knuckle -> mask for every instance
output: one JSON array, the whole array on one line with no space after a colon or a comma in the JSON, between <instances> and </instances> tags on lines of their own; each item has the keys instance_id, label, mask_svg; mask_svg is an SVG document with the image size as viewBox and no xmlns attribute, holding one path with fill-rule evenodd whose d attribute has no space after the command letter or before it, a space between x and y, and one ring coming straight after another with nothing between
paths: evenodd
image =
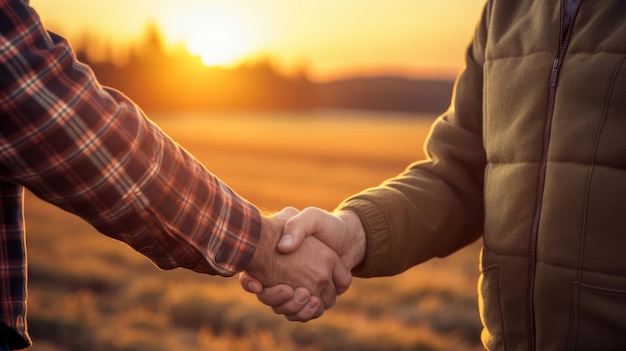
<instances>
[{"instance_id":1,"label":"knuckle","mask_svg":"<svg viewBox=\"0 0 626 351\"><path fill-rule=\"evenodd\" d=\"M314 275L314 280L317 285L328 285L331 281L332 283L332 278L331 274L327 271L323 270L317 270Z\"/></svg>"}]
</instances>

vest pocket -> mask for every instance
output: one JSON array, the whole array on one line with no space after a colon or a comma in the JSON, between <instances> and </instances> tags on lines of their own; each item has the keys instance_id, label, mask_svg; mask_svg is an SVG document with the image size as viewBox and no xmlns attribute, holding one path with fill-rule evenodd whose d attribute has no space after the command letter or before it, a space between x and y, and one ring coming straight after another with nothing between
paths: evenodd
<instances>
[{"instance_id":1,"label":"vest pocket","mask_svg":"<svg viewBox=\"0 0 626 351\"><path fill-rule=\"evenodd\" d=\"M570 324L569 350L617 350L626 349L626 290L605 288L572 281L573 306Z\"/></svg>"},{"instance_id":2,"label":"vest pocket","mask_svg":"<svg viewBox=\"0 0 626 351\"><path fill-rule=\"evenodd\" d=\"M504 334L501 311L499 281L499 268L497 263L489 266L482 268L479 280L479 309L481 321L483 325L483 330L481 334L481 340L485 348L489 350L505 350Z\"/></svg>"}]
</instances>

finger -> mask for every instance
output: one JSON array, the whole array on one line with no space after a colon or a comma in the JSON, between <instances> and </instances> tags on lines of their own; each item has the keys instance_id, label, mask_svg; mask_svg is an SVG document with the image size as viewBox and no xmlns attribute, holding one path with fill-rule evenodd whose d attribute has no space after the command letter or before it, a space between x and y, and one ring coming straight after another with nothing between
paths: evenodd
<instances>
[{"instance_id":1,"label":"finger","mask_svg":"<svg viewBox=\"0 0 626 351\"><path fill-rule=\"evenodd\" d=\"M334 306L336 302L337 293L335 288L333 284L328 284L322 291L320 295L323 304L325 309L326 309L330 308Z\"/></svg>"},{"instance_id":2,"label":"finger","mask_svg":"<svg viewBox=\"0 0 626 351\"><path fill-rule=\"evenodd\" d=\"M272 287L265 288L261 294L257 294L257 299L264 304L272 307L277 306L284 304L294 298L295 294L294 290L289 286L284 284L280 284Z\"/></svg>"},{"instance_id":3,"label":"finger","mask_svg":"<svg viewBox=\"0 0 626 351\"><path fill-rule=\"evenodd\" d=\"M316 312L311 319L316 319L322 316L324 312L325 309L323 305L321 304L320 304Z\"/></svg>"},{"instance_id":4,"label":"finger","mask_svg":"<svg viewBox=\"0 0 626 351\"><path fill-rule=\"evenodd\" d=\"M273 311L277 314L291 315L297 313L305 307L309 301L311 297L309 290L304 288L296 288L294 298L280 305L272 307Z\"/></svg>"},{"instance_id":5,"label":"finger","mask_svg":"<svg viewBox=\"0 0 626 351\"><path fill-rule=\"evenodd\" d=\"M333 271L333 282L335 286L337 297L347 291L352 281L352 275L350 270L346 267L344 263L340 260L335 267Z\"/></svg>"},{"instance_id":6,"label":"finger","mask_svg":"<svg viewBox=\"0 0 626 351\"><path fill-rule=\"evenodd\" d=\"M323 314L324 310L324 306L317 297L314 296L309 299L309 301L301 310L296 313L284 316L290 321L295 321L306 322L313 319L318 318Z\"/></svg>"},{"instance_id":7,"label":"finger","mask_svg":"<svg viewBox=\"0 0 626 351\"><path fill-rule=\"evenodd\" d=\"M289 206L284 208L280 211L272 215L275 217L283 218L286 220L291 218L298 214L300 211L294 207Z\"/></svg>"},{"instance_id":8,"label":"finger","mask_svg":"<svg viewBox=\"0 0 626 351\"><path fill-rule=\"evenodd\" d=\"M314 234L323 228L323 219L322 215L326 214L324 211L317 208L309 207L299 213L288 220L285 224L283 235L277 246L279 251L284 254L288 254L293 252L301 246L306 236Z\"/></svg>"},{"instance_id":9,"label":"finger","mask_svg":"<svg viewBox=\"0 0 626 351\"><path fill-rule=\"evenodd\" d=\"M259 294L263 292L263 287L261 283L257 280L255 279L245 272L241 272L239 275L239 281L244 290L251 293L255 294Z\"/></svg>"}]
</instances>

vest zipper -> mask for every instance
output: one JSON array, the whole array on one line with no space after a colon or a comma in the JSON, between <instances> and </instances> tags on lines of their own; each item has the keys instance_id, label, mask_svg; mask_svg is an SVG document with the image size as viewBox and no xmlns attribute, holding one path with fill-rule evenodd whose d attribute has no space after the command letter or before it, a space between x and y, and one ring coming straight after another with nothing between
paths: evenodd
<instances>
[{"instance_id":1,"label":"vest zipper","mask_svg":"<svg viewBox=\"0 0 626 351\"><path fill-rule=\"evenodd\" d=\"M575 16L582 0L578 5L574 11L569 17L570 19L569 23L565 23L565 0L561 0L561 13L559 31L559 43L557 55L553 62L551 70L549 84L548 107L547 113L544 124L543 148L537 178L536 204L532 224L529 247L530 251L529 256L528 298L529 304L529 334L530 350L536 351L536 339L534 303L534 291L537 260L537 246L540 222L547 170L548 149L550 144L551 130L556 98L556 92L558 77L563 59L565 55L569 41L571 29Z\"/></svg>"}]
</instances>

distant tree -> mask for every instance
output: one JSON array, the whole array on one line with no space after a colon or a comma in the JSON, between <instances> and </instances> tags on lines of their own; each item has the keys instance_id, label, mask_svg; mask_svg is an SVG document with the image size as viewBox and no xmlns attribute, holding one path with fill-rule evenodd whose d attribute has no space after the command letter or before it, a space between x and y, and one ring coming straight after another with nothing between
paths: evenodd
<instances>
[{"instance_id":1,"label":"distant tree","mask_svg":"<svg viewBox=\"0 0 626 351\"><path fill-rule=\"evenodd\" d=\"M451 98L452 81L418 81L396 77L383 77L363 79L350 79L327 83L314 83L309 80L306 65L301 66L292 74L281 73L276 67L275 62L271 57L250 61L232 69L204 66L199 58L183 50L168 53L165 49L165 38L156 22L150 22L146 26L140 42L127 46L129 60L116 64L112 61L112 44L103 42L96 36L86 31L74 47L79 60L88 64L95 72L101 83L120 90L129 96L145 109L214 109L219 108L284 109L339 108L407 111L412 112L442 112Z\"/></svg>"}]
</instances>

